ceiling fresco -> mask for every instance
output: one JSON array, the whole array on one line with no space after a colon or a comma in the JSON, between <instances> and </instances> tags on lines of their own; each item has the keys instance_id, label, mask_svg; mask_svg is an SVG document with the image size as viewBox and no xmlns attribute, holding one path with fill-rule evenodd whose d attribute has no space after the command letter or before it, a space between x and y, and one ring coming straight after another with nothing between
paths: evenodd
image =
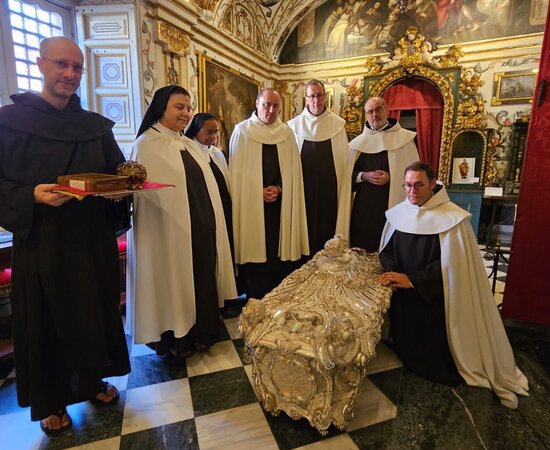
<instances>
[{"instance_id":1,"label":"ceiling fresco","mask_svg":"<svg viewBox=\"0 0 550 450\"><path fill-rule=\"evenodd\" d=\"M190 0L193 4L204 11L204 16L215 28L245 44L270 60L276 60L281 46L284 42L294 26L304 15L314 7L323 3L323 1L313 0Z\"/></svg>"},{"instance_id":2,"label":"ceiling fresco","mask_svg":"<svg viewBox=\"0 0 550 450\"><path fill-rule=\"evenodd\" d=\"M450 44L511 37L543 31L549 0L327 0L190 0L205 12L204 17L217 29L243 43L268 59L284 64L313 62L379 53L391 50L397 38L410 26L415 26L435 44Z\"/></svg>"}]
</instances>

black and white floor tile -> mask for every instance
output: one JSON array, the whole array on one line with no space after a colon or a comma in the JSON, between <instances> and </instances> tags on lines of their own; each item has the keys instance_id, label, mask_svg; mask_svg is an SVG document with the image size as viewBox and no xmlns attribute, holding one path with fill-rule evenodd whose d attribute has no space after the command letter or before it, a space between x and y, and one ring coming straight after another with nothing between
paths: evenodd
<instances>
[{"instance_id":1,"label":"black and white floor tile","mask_svg":"<svg viewBox=\"0 0 550 450\"><path fill-rule=\"evenodd\" d=\"M428 449L483 449L550 448L550 390L549 363L550 333L547 328L525 327L508 323L507 328L518 364L531 383L531 397L521 399L518 411L502 407L492 391L462 385L454 389L422 380L403 367L389 347L382 343L377 347L377 356L369 363L369 373L362 387L362 393L355 405L355 416L344 432L331 427L327 436L322 436L304 420L295 421L282 412L277 418L265 412L255 396L251 383L251 367L242 362L243 342L237 330L237 317L224 317L222 338L205 354L197 354L188 359L184 367L169 366L144 345L132 345L129 338L132 368L130 375L109 379L121 390L120 402L112 407L98 407L87 402L70 406L68 410L73 420L73 428L61 436L47 437L41 431L38 423L30 421L28 409L19 408L16 400L15 373L9 365L0 366L0 448L12 450L70 448L83 450L152 449L319 450L393 449L423 448ZM505 267L499 268L497 279L505 276Z\"/></svg>"}]
</instances>

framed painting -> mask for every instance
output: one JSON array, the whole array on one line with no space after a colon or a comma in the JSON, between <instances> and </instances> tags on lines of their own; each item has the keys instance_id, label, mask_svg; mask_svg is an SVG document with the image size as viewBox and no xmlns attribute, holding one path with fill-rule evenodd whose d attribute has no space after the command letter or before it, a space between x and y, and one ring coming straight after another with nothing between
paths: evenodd
<instances>
[{"instance_id":1,"label":"framed painting","mask_svg":"<svg viewBox=\"0 0 550 450\"><path fill-rule=\"evenodd\" d=\"M536 83L537 73L535 70L522 71L500 72L494 74L493 93L491 104L493 106L499 106L503 104L517 104L532 103Z\"/></svg>"},{"instance_id":2,"label":"framed painting","mask_svg":"<svg viewBox=\"0 0 550 450\"><path fill-rule=\"evenodd\" d=\"M479 178L476 179L474 175L475 173L475 168L476 158L460 158L454 158L453 162L452 183L463 184L472 184L479 180Z\"/></svg>"},{"instance_id":3,"label":"framed painting","mask_svg":"<svg viewBox=\"0 0 550 450\"><path fill-rule=\"evenodd\" d=\"M208 112L218 117L220 124L220 138L217 146L226 152L229 147L229 139L236 124L248 118L255 108L255 102L260 86L260 82L216 61L202 53L198 53L199 77L199 111Z\"/></svg>"}]
</instances>

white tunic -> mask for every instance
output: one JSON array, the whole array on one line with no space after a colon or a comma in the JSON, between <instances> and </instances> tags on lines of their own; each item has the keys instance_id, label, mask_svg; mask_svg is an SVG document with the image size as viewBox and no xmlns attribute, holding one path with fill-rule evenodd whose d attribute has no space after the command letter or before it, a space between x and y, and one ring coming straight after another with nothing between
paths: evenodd
<instances>
[{"instance_id":1,"label":"white tunic","mask_svg":"<svg viewBox=\"0 0 550 450\"><path fill-rule=\"evenodd\" d=\"M217 264L217 288L219 305L223 306L223 300L237 297L231 255L222 205L216 181L208 162L208 156L192 140L157 123L150 128L136 140L131 157L146 167L149 179L160 182L174 184L174 188L134 195L134 205L133 224L128 236L127 300L129 305L128 312L127 329L134 337L135 343L146 343L160 340L160 334L167 330L173 330L176 337L181 337L187 334L196 321L191 238L191 227L185 171L180 151L185 150L192 155L202 170L214 211L216 224Z\"/></svg>"},{"instance_id":2,"label":"white tunic","mask_svg":"<svg viewBox=\"0 0 550 450\"><path fill-rule=\"evenodd\" d=\"M321 142L330 139L335 171L338 185L338 194L340 193L343 176L348 150L348 141L345 126L345 120L335 114L327 108L323 113L318 116L311 113L306 106L301 114L288 121L289 126L295 134L298 147L301 153L304 140L314 142Z\"/></svg>"},{"instance_id":3,"label":"white tunic","mask_svg":"<svg viewBox=\"0 0 550 450\"><path fill-rule=\"evenodd\" d=\"M416 206L406 200L386 212L387 221L382 237L381 250L386 246L395 230L412 234L431 235L438 234L441 248L441 260L444 289L446 324L450 350L459 372L468 385L493 389L500 399L502 404L510 408L516 408L518 403L516 394L528 396L528 380L516 366L512 350L492 294L489 282L469 219L471 215L450 201L446 190L443 188L422 206Z\"/></svg>"},{"instance_id":4,"label":"white tunic","mask_svg":"<svg viewBox=\"0 0 550 450\"><path fill-rule=\"evenodd\" d=\"M401 128L401 124L397 123L390 128L379 131L371 129L365 126L363 133L351 141L349 145L350 149L344 173L344 182L341 189L337 223L336 231L349 239L350 221L354 196L352 190L352 177L354 165L361 153L374 154L387 150L390 178L390 183L388 206L390 208L400 202L406 197L402 186L405 168L410 164L420 159L414 140L416 133Z\"/></svg>"},{"instance_id":5,"label":"white tunic","mask_svg":"<svg viewBox=\"0 0 550 450\"><path fill-rule=\"evenodd\" d=\"M278 119L271 125L264 124L254 112L250 118L238 124L233 131L230 142L230 158L229 162L230 190L232 200L235 258L237 264L266 262L265 228L264 223L262 165L262 144L276 144L282 180L282 195L279 247L279 256L282 261L294 261L309 253L309 249L301 164L299 153L292 130Z\"/></svg>"},{"instance_id":6,"label":"white tunic","mask_svg":"<svg viewBox=\"0 0 550 450\"><path fill-rule=\"evenodd\" d=\"M227 162L224 154L220 149L213 145L208 146L200 143L195 137L194 141L201 150L212 159L212 160L220 170L223 175L227 185L229 181L229 176Z\"/></svg>"}]
</instances>

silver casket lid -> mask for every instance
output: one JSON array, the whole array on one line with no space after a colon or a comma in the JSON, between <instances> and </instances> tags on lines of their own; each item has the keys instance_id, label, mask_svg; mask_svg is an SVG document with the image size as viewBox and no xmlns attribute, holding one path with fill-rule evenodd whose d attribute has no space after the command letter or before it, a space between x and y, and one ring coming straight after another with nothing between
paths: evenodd
<instances>
[{"instance_id":1,"label":"silver casket lid","mask_svg":"<svg viewBox=\"0 0 550 450\"><path fill-rule=\"evenodd\" d=\"M284 279L282 283L261 300L250 299L239 318L239 330L243 335L245 343L245 356L252 363L254 389L265 409L275 415L284 410L293 419L305 418L324 435L332 423L342 430L353 415L353 404L365 375L367 363L375 354L375 348L380 339L384 313L388 309L392 290L377 283L376 279L382 272L377 253L368 254L363 249L349 248L348 241L337 234L307 263Z\"/></svg>"}]
</instances>

